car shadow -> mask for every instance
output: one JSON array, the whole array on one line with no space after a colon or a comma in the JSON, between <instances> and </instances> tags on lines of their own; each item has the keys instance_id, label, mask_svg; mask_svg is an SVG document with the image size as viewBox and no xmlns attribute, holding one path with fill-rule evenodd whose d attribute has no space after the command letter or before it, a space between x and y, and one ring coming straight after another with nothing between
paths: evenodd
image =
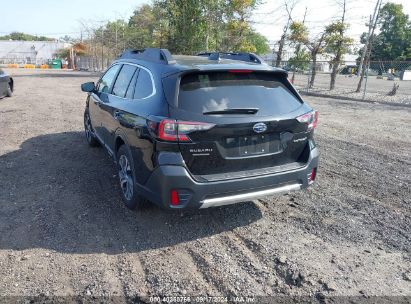
<instances>
[{"instance_id":1,"label":"car shadow","mask_svg":"<svg viewBox=\"0 0 411 304\"><path fill-rule=\"evenodd\" d=\"M41 248L67 253L100 253L115 254L123 252L137 252L157 248L162 248L214 235L247 225L260 219L262 215L256 205L250 202L209 209L186 212L168 212L152 206L137 212L130 211L122 205L115 167L112 161L102 148L88 148L82 132L67 132L65 133L49 134L31 138L23 143L20 149L0 156L0 249L22 250L36 248Z\"/></svg>"}]
</instances>

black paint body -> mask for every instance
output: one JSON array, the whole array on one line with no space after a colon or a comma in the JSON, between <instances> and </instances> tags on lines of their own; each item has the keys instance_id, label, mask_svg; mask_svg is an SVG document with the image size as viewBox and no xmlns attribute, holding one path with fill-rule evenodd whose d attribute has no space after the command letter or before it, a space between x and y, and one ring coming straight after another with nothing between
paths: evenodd
<instances>
[{"instance_id":1,"label":"black paint body","mask_svg":"<svg viewBox=\"0 0 411 304\"><path fill-rule=\"evenodd\" d=\"M304 188L308 187L307 174L318 165L318 153L313 137L313 131L307 131L307 127L297 121L296 117L312 111L311 107L305 103L289 82L285 71L262 64L243 63L238 61L228 60L213 61L203 57L187 56L175 56L176 64L166 64L148 60L132 59L118 59L111 65L131 65L150 74L152 78L153 93L141 99L119 97L112 94L114 84L103 92L98 91L101 80L96 84L96 89L88 95L86 104L88 108L96 137L115 159L119 146L125 144L130 148L134 162L138 190L143 196L162 207L170 208L170 190L178 189L187 194L188 200L178 208L190 207L199 208L205 198L234 193L241 193L256 189L263 189L295 181L301 183ZM293 111L270 116L258 117L251 115L205 115L182 110L178 105L180 82L183 76L192 73L229 70L247 69L258 72L275 74L278 79L299 101L300 105ZM165 118L186 121L204 122L216 125L209 130L190 133L190 143L160 141L147 125L151 121L159 121ZM239 156L229 145L241 145L239 141L256 136L252 126L261 122L267 124L267 129L264 133L276 146L271 153L256 155L249 157Z\"/></svg>"}]
</instances>

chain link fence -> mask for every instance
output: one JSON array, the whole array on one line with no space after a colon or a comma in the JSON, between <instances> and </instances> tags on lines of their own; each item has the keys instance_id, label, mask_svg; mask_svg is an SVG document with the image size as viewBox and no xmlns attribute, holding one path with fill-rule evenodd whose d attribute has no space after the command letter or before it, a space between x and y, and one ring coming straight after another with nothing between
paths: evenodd
<instances>
[{"instance_id":1,"label":"chain link fence","mask_svg":"<svg viewBox=\"0 0 411 304\"><path fill-rule=\"evenodd\" d=\"M107 69L111 64L114 59L114 58L105 57L89 56L77 56L75 59L75 66L77 70L84 71L92 71L96 72L97 71L101 72Z\"/></svg>"},{"instance_id":2,"label":"chain link fence","mask_svg":"<svg viewBox=\"0 0 411 304\"><path fill-rule=\"evenodd\" d=\"M411 104L411 61L372 61L366 66L365 75L360 90L357 91L360 78L358 71L358 66L356 63L346 64L342 64L338 70L334 89L330 91L332 64L328 61L317 61L315 67L315 73L313 85L310 85L313 75L313 66L312 62L282 61L279 67L288 71L290 80L303 94L320 95L325 95L385 102L383 101Z\"/></svg>"}]
</instances>

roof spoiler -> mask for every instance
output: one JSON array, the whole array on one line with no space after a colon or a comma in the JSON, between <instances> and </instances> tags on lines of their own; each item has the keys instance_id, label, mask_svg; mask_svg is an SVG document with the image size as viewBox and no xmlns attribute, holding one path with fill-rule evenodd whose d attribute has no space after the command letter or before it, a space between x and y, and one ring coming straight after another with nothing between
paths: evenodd
<instances>
[{"instance_id":1,"label":"roof spoiler","mask_svg":"<svg viewBox=\"0 0 411 304\"><path fill-rule=\"evenodd\" d=\"M228 59L241 61L254 63L261 64L265 64L264 60L260 57L257 55L253 53L241 52L201 52L203 53L198 53L197 56L208 57L209 60L213 60Z\"/></svg>"},{"instance_id":2,"label":"roof spoiler","mask_svg":"<svg viewBox=\"0 0 411 304\"><path fill-rule=\"evenodd\" d=\"M176 63L168 49L152 48L144 48L146 49L127 50L121 54L118 58L119 59L138 59L150 61L163 64L174 64Z\"/></svg>"}]
</instances>

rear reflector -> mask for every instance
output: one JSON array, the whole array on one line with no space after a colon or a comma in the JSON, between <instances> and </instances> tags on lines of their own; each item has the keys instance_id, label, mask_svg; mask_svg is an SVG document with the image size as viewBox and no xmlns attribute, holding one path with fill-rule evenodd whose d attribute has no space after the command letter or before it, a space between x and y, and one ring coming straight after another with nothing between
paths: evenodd
<instances>
[{"instance_id":1,"label":"rear reflector","mask_svg":"<svg viewBox=\"0 0 411 304\"><path fill-rule=\"evenodd\" d=\"M316 175L316 168L313 168L311 172L308 176L308 183L311 184L315 181Z\"/></svg>"},{"instance_id":2,"label":"rear reflector","mask_svg":"<svg viewBox=\"0 0 411 304\"><path fill-rule=\"evenodd\" d=\"M179 205L180 201L179 196L177 190L171 190L171 205L175 206Z\"/></svg>"}]
</instances>

